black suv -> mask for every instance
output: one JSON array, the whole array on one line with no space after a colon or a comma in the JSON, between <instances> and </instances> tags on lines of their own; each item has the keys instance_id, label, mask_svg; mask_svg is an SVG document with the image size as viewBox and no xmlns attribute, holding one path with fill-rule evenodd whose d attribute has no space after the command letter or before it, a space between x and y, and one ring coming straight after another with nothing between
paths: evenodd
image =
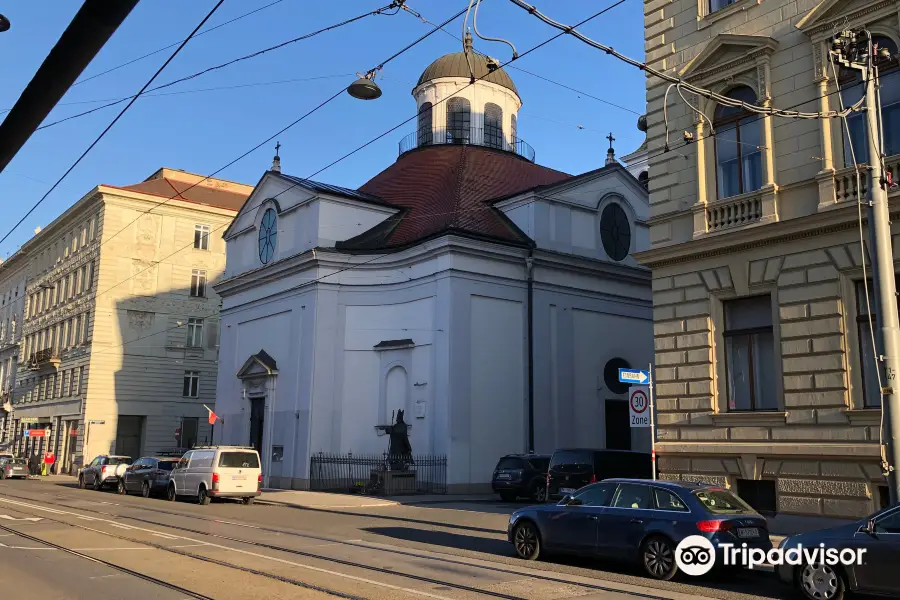
<instances>
[{"instance_id":1,"label":"black suv","mask_svg":"<svg viewBox=\"0 0 900 600\"><path fill-rule=\"evenodd\" d=\"M609 478L651 479L653 467L650 454L625 450L587 449L558 449L553 453L546 478L547 499L556 500L589 484Z\"/></svg>"},{"instance_id":2,"label":"black suv","mask_svg":"<svg viewBox=\"0 0 900 600\"><path fill-rule=\"evenodd\" d=\"M550 459L549 455L525 454L510 454L501 458L494 470L492 481L492 488L494 492L499 494L502 500L508 502L513 501L520 497L527 497L538 503L543 503L546 499L546 488L545 481Z\"/></svg>"}]
</instances>

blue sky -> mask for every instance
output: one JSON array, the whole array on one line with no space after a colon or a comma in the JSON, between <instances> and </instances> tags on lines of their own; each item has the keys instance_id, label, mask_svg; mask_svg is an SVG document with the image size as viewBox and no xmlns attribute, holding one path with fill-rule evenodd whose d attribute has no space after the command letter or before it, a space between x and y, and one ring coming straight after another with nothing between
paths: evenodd
<instances>
[{"instance_id":1,"label":"blue sky","mask_svg":"<svg viewBox=\"0 0 900 600\"><path fill-rule=\"evenodd\" d=\"M139 99L91 153L0 248L0 257L15 251L38 226L44 226L98 184L125 185L141 181L164 165L206 175L215 171L341 89L430 28L406 12L391 16L375 16L169 88L165 92L188 92ZM384 93L378 101L361 102L345 94L279 137L283 171L303 178L414 114L415 106L410 91L424 68L439 55L460 50L460 43L440 31L387 65L377 80ZM635 150L643 136L636 128L636 115L510 69L524 103L519 116L519 135L536 149L538 163L575 174L602 166L608 144L604 137L613 130L619 156ZM165 83L387 4L387 0L347 0L340 2L284 1L191 41L153 84ZM0 222L0 237L36 202L121 109L120 104L35 133L0 177L4 217ZM643 73L565 35L513 64L640 113L643 109L645 92ZM81 0L17 1L2 6L13 27L0 35L0 108L11 107L81 5ZM214 0L143 0L81 76L85 78L184 38L213 6ZM168 50L72 88L44 123L101 105L90 101L115 99L136 93L173 50ZM521 53L557 33L506 0L483 0L478 22L481 34L510 39ZM315 177L319 181L356 188L397 159L397 141L415 128L413 122ZM643 59L642 2L629 0L583 27L581 31L633 57ZM572 24L611 4L614 0L535 1L550 17ZM265 146L218 175L252 185L270 165L274 149ZM408 0L408 5L433 22L441 22L464 6L465 0ZM269 3L273 0L227 0L205 27L211 27ZM508 46L476 40L476 48L504 62L511 57ZM446 28L461 33L462 17Z\"/></svg>"}]
</instances>

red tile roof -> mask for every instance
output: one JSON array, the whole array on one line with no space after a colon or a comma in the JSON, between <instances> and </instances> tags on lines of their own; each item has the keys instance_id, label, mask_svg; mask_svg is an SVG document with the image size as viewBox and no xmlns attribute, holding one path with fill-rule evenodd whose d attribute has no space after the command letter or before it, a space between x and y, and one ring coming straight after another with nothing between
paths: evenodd
<instances>
[{"instance_id":1,"label":"red tile roof","mask_svg":"<svg viewBox=\"0 0 900 600\"><path fill-rule=\"evenodd\" d=\"M150 179L140 183L121 187L117 186L106 186L130 191L168 198L178 195L173 199L217 207L235 211L239 211L247 199L249 195L226 190L216 189L199 185L192 187L190 183L169 178L162 177L154 179Z\"/></svg>"},{"instance_id":2,"label":"red tile roof","mask_svg":"<svg viewBox=\"0 0 900 600\"><path fill-rule=\"evenodd\" d=\"M389 203L406 209L377 233L373 231L341 244L346 247L384 247L405 245L447 230L458 230L502 240L524 242L525 238L500 212L489 204L490 200L514 194L537 186L555 183L570 178L568 174L535 164L509 153L478 146L456 145L435 145L411 151L399 157L397 161L361 187L360 191L377 196Z\"/></svg>"}]
</instances>

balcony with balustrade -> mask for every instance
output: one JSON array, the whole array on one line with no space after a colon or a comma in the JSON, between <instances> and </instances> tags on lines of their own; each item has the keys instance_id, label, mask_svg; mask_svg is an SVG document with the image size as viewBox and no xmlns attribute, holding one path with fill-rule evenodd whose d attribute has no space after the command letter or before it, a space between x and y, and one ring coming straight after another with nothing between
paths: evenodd
<instances>
[{"instance_id":1,"label":"balcony with balustrade","mask_svg":"<svg viewBox=\"0 0 900 600\"><path fill-rule=\"evenodd\" d=\"M429 146L442 145L471 145L485 147L512 153L530 162L535 162L536 152L526 141L514 136L505 136L500 128L490 128L462 127L460 128L434 128L430 130L422 130L408 134L399 143L399 152L401 156L410 151Z\"/></svg>"},{"instance_id":2,"label":"balcony with balustrade","mask_svg":"<svg viewBox=\"0 0 900 600\"><path fill-rule=\"evenodd\" d=\"M61 361L57 347L49 347L32 353L29 359L28 364L30 369L36 371L54 370L58 369Z\"/></svg>"}]
</instances>

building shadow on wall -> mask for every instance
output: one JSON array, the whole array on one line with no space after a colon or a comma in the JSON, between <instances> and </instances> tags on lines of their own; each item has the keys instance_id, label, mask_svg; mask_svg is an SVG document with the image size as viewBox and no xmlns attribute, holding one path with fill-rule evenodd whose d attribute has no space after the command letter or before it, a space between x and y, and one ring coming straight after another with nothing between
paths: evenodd
<instances>
[{"instance_id":1,"label":"building shadow on wall","mask_svg":"<svg viewBox=\"0 0 900 600\"><path fill-rule=\"evenodd\" d=\"M104 433L111 438L108 448L100 446L99 450L133 457L173 454L178 456L195 445L211 444L212 431L204 405L214 408L216 389L220 300L212 292L210 280L200 283L198 274L189 267L173 265L170 278L190 281L190 286L161 290L157 289L159 266L135 265L136 274L131 281L133 295L116 303L113 322L118 331L109 334L113 342L109 349L98 348L96 352L106 354L106 361L94 362L113 373L114 402L116 414ZM99 446L89 444L96 454Z\"/></svg>"}]
</instances>

